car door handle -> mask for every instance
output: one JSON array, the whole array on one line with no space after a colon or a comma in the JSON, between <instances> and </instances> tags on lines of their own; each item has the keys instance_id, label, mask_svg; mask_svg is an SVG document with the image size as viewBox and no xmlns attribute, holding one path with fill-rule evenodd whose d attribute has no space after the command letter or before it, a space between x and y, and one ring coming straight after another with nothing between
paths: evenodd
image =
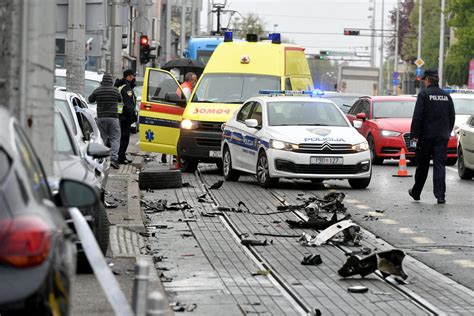
<instances>
[{"instance_id":1,"label":"car door handle","mask_svg":"<svg viewBox=\"0 0 474 316\"><path fill-rule=\"evenodd\" d=\"M145 104L147 105L144 105L145 110L150 110L151 109L151 105Z\"/></svg>"}]
</instances>

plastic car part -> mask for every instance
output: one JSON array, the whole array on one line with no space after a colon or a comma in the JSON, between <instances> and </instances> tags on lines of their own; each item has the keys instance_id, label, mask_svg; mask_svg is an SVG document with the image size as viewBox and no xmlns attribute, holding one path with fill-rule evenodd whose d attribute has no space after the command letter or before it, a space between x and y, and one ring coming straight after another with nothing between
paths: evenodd
<instances>
[{"instance_id":1,"label":"plastic car part","mask_svg":"<svg viewBox=\"0 0 474 316\"><path fill-rule=\"evenodd\" d=\"M320 255L318 254L310 254L306 256L305 256L302 261L301 264L304 265L318 265L322 263L322 260Z\"/></svg>"},{"instance_id":2,"label":"plastic car part","mask_svg":"<svg viewBox=\"0 0 474 316\"><path fill-rule=\"evenodd\" d=\"M368 292L368 288L364 286L352 286L348 288L348 291L352 293L364 293Z\"/></svg>"},{"instance_id":3,"label":"plastic car part","mask_svg":"<svg viewBox=\"0 0 474 316\"><path fill-rule=\"evenodd\" d=\"M379 270L384 278L388 277L389 275L393 275L401 277L406 280L407 276L402 267L402 262L405 255L402 250L395 249L389 251L381 252L373 254L364 258L360 258L359 256L350 256L344 265L339 269L338 274L345 278L351 276L359 274L363 277L378 270Z\"/></svg>"},{"instance_id":4,"label":"plastic car part","mask_svg":"<svg viewBox=\"0 0 474 316\"><path fill-rule=\"evenodd\" d=\"M249 239L245 239L241 240L241 242L242 245L251 246L266 246L270 244L273 244L273 240L269 240L271 241L269 243L267 239L263 240L265 241L258 240Z\"/></svg>"},{"instance_id":5,"label":"plastic car part","mask_svg":"<svg viewBox=\"0 0 474 316\"><path fill-rule=\"evenodd\" d=\"M224 182L223 180L220 180L216 182L209 187L209 189L213 190L217 190L217 189L221 188Z\"/></svg>"},{"instance_id":6,"label":"plastic car part","mask_svg":"<svg viewBox=\"0 0 474 316\"><path fill-rule=\"evenodd\" d=\"M323 218L314 219L310 221L302 221L286 220L286 221L292 229L293 228L306 228L315 229L319 230L326 229L334 224L339 222L342 221L347 220L352 216L348 215L347 215L341 219L337 220L337 216L335 212L329 221L327 219Z\"/></svg>"},{"instance_id":7,"label":"plastic car part","mask_svg":"<svg viewBox=\"0 0 474 316\"><path fill-rule=\"evenodd\" d=\"M325 243L336 235L351 227L357 226L358 225L349 220L342 220L330 226L323 231L318 234L315 238L308 243L308 245L320 246L321 245Z\"/></svg>"}]
</instances>

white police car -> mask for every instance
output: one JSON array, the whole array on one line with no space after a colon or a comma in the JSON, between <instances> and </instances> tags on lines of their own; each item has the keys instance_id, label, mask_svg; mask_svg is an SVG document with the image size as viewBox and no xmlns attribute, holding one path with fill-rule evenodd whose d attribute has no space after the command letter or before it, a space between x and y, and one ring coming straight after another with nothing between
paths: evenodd
<instances>
[{"instance_id":1,"label":"white police car","mask_svg":"<svg viewBox=\"0 0 474 316\"><path fill-rule=\"evenodd\" d=\"M352 126L344 114L333 102L318 98L311 98L303 95L297 96L280 95L276 91L269 96L255 97L246 101L227 123L223 124L222 152L224 177L228 181L237 181L242 172L256 175L259 184L263 187L269 187L277 183L279 178L309 179L316 183L327 179L348 179L351 187L359 189L366 188L371 181L371 158L368 144L364 137Z\"/></svg>"}]
</instances>

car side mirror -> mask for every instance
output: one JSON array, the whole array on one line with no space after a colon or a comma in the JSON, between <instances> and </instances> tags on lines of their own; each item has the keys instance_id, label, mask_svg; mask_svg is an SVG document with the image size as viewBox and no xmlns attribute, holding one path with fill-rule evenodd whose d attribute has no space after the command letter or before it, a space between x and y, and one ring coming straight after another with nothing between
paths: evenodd
<instances>
[{"instance_id":1,"label":"car side mirror","mask_svg":"<svg viewBox=\"0 0 474 316\"><path fill-rule=\"evenodd\" d=\"M356 118L361 120L364 121L367 119L366 114L364 113L358 113L356 116Z\"/></svg>"},{"instance_id":2,"label":"car side mirror","mask_svg":"<svg viewBox=\"0 0 474 316\"><path fill-rule=\"evenodd\" d=\"M90 143L87 148L87 155L91 156L96 159L105 158L109 157L110 155L110 149L107 147L101 144L95 143Z\"/></svg>"},{"instance_id":3,"label":"car side mirror","mask_svg":"<svg viewBox=\"0 0 474 316\"><path fill-rule=\"evenodd\" d=\"M354 127L357 129L361 128L363 124L362 121L356 120L352 122Z\"/></svg>"},{"instance_id":4,"label":"car side mirror","mask_svg":"<svg viewBox=\"0 0 474 316\"><path fill-rule=\"evenodd\" d=\"M252 128L257 128L258 126L258 121L255 119L246 119L244 122L247 127Z\"/></svg>"},{"instance_id":5,"label":"car side mirror","mask_svg":"<svg viewBox=\"0 0 474 316\"><path fill-rule=\"evenodd\" d=\"M165 101L167 102L174 103L178 106L183 107L185 107L187 103L186 99L182 99L177 93L166 93L165 97Z\"/></svg>"},{"instance_id":6,"label":"car side mirror","mask_svg":"<svg viewBox=\"0 0 474 316\"><path fill-rule=\"evenodd\" d=\"M90 186L82 182L76 180L68 179L62 179L59 185L59 196L64 207L75 207L79 208L88 207L97 204L99 200L98 192Z\"/></svg>"}]
</instances>

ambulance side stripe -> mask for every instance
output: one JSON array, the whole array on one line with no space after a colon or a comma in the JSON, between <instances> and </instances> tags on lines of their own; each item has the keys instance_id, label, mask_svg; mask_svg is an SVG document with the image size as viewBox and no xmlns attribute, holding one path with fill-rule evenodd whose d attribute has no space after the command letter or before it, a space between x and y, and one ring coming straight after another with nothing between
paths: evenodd
<instances>
[{"instance_id":1,"label":"ambulance side stripe","mask_svg":"<svg viewBox=\"0 0 474 316\"><path fill-rule=\"evenodd\" d=\"M145 125L149 125L166 127L175 128L180 128L180 122L178 121L171 120L159 118L155 118L147 117L140 116L139 123Z\"/></svg>"},{"instance_id":2,"label":"ambulance side stripe","mask_svg":"<svg viewBox=\"0 0 474 316\"><path fill-rule=\"evenodd\" d=\"M184 108L172 105L165 105L152 103L148 103L142 102L140 105L140 111L146 111L153 112L162 113L181 116L184 112ZM145 107L149 107L150 108L145 108Z\"/></svg>"}]
</instances>

